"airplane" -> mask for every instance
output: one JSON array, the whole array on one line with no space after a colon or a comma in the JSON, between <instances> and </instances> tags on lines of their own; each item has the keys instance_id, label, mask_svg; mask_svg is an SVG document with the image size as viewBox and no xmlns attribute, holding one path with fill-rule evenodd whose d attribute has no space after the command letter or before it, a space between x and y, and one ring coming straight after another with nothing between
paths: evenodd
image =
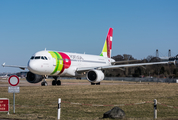
<instances>
[{"instance_id":1,"label":"airplane","mask_svg":"<svg viewBox=\"0 0 178 120\"><path fill-rule=\"evenodd\" d=\"M4 79L8 79L9 77L7 74L5 75L0 76L0 78Z\"/></svg>"},{"instance_id":2,"label":"airplane","mask_svg":"<svg viewBox=\"0 0 178 120\"><path fill-rule=\"evenodd\" d=\"M1 66L6 67L15 67L23 69L28 69L29 71L27 74L26 80L30 83L37 83L41 82L42 87L43 86L47 86L48 85L45 79L49 76L51 76L55 79L52 81L52 85L61 85L61 81L56 79L59 77L81 77L86 76L87 80L92 84L90 85L100 85L100 82L104 79L105 75L104 76L103 70L108 69L112 69L130 67L141 66L146 65L165 64L172 63L171 61L163 62L144 63L134 64L129 64L117 65L113 64L118 62L111 58L112 47L113 29L114 28L109 28L109 29L102 51L100 55L94 55L82 54L66 52L52 51L46 50L40 51L36 53L32 56L28 62L27 66L5 65L5 63Z\"/></svg>"}]
</instances>

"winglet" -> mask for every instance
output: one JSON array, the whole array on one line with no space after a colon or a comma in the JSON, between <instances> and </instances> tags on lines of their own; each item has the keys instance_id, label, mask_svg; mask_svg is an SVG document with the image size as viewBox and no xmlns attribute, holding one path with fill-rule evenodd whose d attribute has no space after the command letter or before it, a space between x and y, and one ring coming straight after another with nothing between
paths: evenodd
<instances>
[{"instance_id":1,"label":"winglet","mask_svg":"<svg viewBox=\"0 0 178 120\"><path fill-rule=\"evenodd\" d=\"M175 59L174 61L170 61L167 63L174 63L175 66L177 63L177 61Z\"/></svg>"},{"instance_id":2,"label":"winglet","mask_svg":"<svg viewBox=\"0 0 178 120\"><path fill-rule=\"evenodd\" d=\"M23 70L28 69L26 66L22 66L10 65L5 65L5 63L3 63L2 66L5 67L10 67L19 68Z\"/></svg>"},{"instance_id":3,"label":"winglet","mask_svg":"<svg viewBox=\"0 0 178 120\"><path fill-rule=\"evenodd\" d=\"M109 28L109 30L104 44L103 49L100 55L101 56L111 58L112 42L113 32L113 28Z\"/></svg>"},{"instance_id":4,"label":"winglet","mask_svg":"<svg viewBox=\"0 0 178 120\"><path fill-rule=\"evenodd\" d=\"M5 63L3 63L2 66L5 67Z\"/></svg>"},{"instance_id":5,"label":"winglet","mask_svg":"<svg viewBox=\"0 0 178 120\"><path fill-rule=\"evenodd\" d=\"M174 59L174 65L178 64L177 63L176 59L175 61Z\"/></svg>"}]
</instances>

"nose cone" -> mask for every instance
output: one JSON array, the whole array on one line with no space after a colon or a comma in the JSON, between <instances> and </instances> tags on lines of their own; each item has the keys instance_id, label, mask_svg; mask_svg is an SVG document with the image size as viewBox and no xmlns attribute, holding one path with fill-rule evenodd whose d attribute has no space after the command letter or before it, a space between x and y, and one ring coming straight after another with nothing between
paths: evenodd
<instances>
[{"instance_id":1,"label":"nose cone","mask_svg":"<svg viewBox=\"0 0 178 120\"><path fill-rule=\"evenodd\" d=\"M40 70L39 72L39 66L38 62L33 60L29 60L27 67L29 68L27 69L33 73L38 74L39 74Z\"/></svg>"}]
</instances>

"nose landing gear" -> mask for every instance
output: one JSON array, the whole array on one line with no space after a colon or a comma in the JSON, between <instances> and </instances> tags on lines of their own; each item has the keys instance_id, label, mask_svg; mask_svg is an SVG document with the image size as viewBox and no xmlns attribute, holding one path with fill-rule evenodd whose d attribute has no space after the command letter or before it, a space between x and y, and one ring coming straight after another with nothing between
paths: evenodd
<instances>
[{"instance_id":1,"label":"nose landing gear","mask_svg":"<svg viewBox=\"0 0 178 120\"><path fill-rule=\"evenodd\" d=\"M48 77L45 75L43 81L42 83L41 81L41 86L48 86L48 85L45 79Z\"/></svg>"},{"instance_id":2,"label":"nose landing gear","mask_svg":"<svg viewBox=\"0 0 178 120\"><path fill-rule=\"evenodd\" d=\"M48 85L46 81L43 81L41 84L41 86L48 86Z\"/></svg>"}]
</instances>

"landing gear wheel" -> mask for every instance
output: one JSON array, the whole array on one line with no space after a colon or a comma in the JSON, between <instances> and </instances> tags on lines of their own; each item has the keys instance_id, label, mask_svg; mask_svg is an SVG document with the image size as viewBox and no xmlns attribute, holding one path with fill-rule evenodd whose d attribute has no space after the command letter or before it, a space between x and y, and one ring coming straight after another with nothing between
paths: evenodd
<instances>
[{"instance_id":1,"label":"landing gear wheel","mask_svg":"<svg viewBox=\"0 0 178 120\"><path fill-rule=\"evenodd\" d=\"M96 84L96 85L100 85L100 82L99 82L97 83Z\"/></svg>"},{"instance_id":2,"label":"landing gear wheel","mask_svg":"<svg viewBox=\"0 0 178 120\"><path fill-rule=\"evenodd\" d=\"M57 82L57 85L61 85L61 81L59 79Z\"/></svg>"},{"instance_id":3,"label":"landing gear wheel","mask_svg":"<svg viewBox=\"0 0 178 120\"><path fill-rule=\"evenodd\" d=\"M41 86L47 86L48 85L46 81L44 82L43 83L42 81Z\"/></svg>"},{"instance_id":4,"label":"landing gear wheel","mask_svg":"<svg viewBox=\"0 0 178 120\"><path fill-rule=\"evenodd\" d=\"M57 81L55 80L54 81L53 79L52 84L54 87L57 83Z\"/></svg>"},{"instance_id":5,"label":"landing gear wheel","mask_svg":"<svg viewBox=\"0 0 178 120\"><path fill-rule=\"evenodd\" d=\"M91 85L95 85L95 83L91 83Z\"/></svg>"},{"instance_id":6,"label":"landing gear wheel","mask_svg":"<svg viewBox=\"0 0 178 120\"><path fill-rule=\"evenodd\" d=\"M100 85L100 82L96 83L91 83L91 85Z\"/></svg>"}]
</instances>

